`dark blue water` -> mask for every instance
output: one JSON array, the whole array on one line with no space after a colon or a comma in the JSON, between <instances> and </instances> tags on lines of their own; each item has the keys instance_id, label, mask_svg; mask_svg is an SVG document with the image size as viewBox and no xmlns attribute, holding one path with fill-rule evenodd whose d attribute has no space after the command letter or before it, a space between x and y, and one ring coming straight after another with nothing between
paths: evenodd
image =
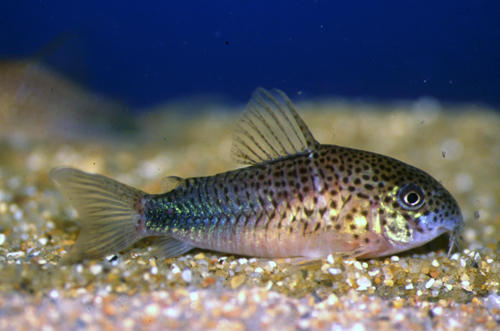
<instances>
[{"instance_id":1,"label":"dark blue water","mask_svg":"<svg viewBox=\"0 0 500 331\"><path fill-rule=\"evenodd\" d=\"M498 107L500 102L500 1L294 1L243 1L225 0L221 1L152 1L148 2L116 1L75 2L69 1L5 1L0 4L0 56L14 58L37 56L91 89L119 99L132 107L146 107L175 98L202 93L222 94L238 101L245 101L256 86L277 87L292 95L298 92L307 97L322 96L336 96L374 100L413 99L424 95L452 102L478 102Z\"/></svg>"}]
</instances>

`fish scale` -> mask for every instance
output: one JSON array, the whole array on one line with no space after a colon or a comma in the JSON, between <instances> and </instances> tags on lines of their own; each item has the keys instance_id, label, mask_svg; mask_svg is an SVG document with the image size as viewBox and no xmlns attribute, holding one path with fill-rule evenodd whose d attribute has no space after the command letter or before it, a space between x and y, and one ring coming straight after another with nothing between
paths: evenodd
<instances>
[{"instance_id":1,"label":"fish scale","mask_svg":"<svg viewBox=\"0 0 500 331\"><path fill-rule=\"evenodd\" d=\"M175 187L163 194L154 195L145 193L102 176L89 174L70 168L54 169L52 177L64 194L70 197L82 219L82 231L68 259L73 260L99 256L126 248L143 237L152 236L158 238L152 242L159 247L164 256L176 256L196 247L234 254L271 257L289 257L298 256L313 258L334 254L364 258L388 255L419 246L444 233L450 233L450 251L455 244L464 225L459 207L449 192L427 173L393 158L375 153L334 145L322 145L317 142L284 93L278 90L257 89L236 127L232 150L235 159L250 166L211 176L182 179L174 177Z\"/></svg>"}]
</instances>

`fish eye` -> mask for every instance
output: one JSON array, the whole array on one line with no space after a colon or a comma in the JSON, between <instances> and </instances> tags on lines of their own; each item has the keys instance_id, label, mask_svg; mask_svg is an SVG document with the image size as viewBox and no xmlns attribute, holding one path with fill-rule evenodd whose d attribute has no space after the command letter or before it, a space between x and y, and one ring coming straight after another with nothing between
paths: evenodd
<instances>
[{"instance_id":1,"label":"fish eye","mask_svg":"<svg viewBox=\"0 0 500 331\"><path fill-rule=\"evenodd\" d=\"M421 188L414 184L407 184L400 189L397 194L398 202L402 208L409 210L415 210L421 207L424 203L424 194Z\"/></svg>"}]
</instances>

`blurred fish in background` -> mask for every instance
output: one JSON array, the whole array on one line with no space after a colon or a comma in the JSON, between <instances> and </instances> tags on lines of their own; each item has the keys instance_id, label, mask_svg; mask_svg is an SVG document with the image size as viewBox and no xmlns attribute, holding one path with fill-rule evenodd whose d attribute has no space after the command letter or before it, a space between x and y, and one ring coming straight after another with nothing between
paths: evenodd
<instances>
[{"instance_id":1,"label":"blurred fish in background","mask_svg":"<svg viewBox=\"0 0 500 331\"><path fill-rule=\"evenodd\" d=\"M67 36L59 36L45 46L33 56L25 59L0 59L0 135L12 140L20 140L28 138L39 138L90 139L105 136L110 137L125 132L129 134L134 131L134 122L131 116L123 116L131 112L124 104L88 90L73 79L66 76L45 63L47 59L57 53L68 58L70 63L78 58L71 49L66 49ZM69 65L75 67L79 65L75 62Z\"/></svg>"},{"instance_id":2,"label":"blurred fish in background","mask_svg":"<svg viewBox=\"0 0 500 331\"><path fill-rule=\"evenodd\" d=\"M122 116L118 116L126 108L117 103L95 94L91 93L40 63L25 61L1 61L0 66L0 134L8 136L56 137L67 138L90 137L107 134L112 130L130 129L133 122Z\"/></svg>"}]
</instances>

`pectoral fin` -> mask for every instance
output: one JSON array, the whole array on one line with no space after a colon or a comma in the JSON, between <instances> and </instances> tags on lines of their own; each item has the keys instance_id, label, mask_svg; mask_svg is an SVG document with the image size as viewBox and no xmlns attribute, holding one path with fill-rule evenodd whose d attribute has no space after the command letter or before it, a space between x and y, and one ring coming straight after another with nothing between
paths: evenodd
<instances>
[{"instance_id":1,"label":"pectoral fin","mask_svg":"<svg viewBox=\"0 0 500 331\"><path fill-rule=\"evenodd\" d=\"M194 248L194 246L184 242L168 236L159 236L154 239L152 245L154 246L153 250L153 254L155 254L166 258L171 257L175 257L183 254Z\"/></svg>"}]
</instances>

